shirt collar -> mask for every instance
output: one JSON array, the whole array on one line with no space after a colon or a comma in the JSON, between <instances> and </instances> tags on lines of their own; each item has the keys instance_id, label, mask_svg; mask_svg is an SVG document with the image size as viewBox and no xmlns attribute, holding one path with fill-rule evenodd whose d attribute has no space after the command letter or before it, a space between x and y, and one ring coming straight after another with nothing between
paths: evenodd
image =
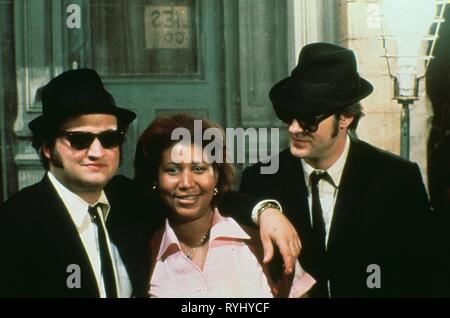
<instances>
[{"instance_id":1,"label":"shirt collar","mask_svg":"<svg viewBox=\"0 0 450 318\"><path fill-rule=\"evenodd\" d=\"M340 156L333 165L329 167L326 171L330 177L334 187L339 187L340 182L345 164L348 156L350 145L350 138L347 134L346 138L344 150ZM305 160L301 159L302 164L303 168L306 185L309 187L310 185L310 174L319 169L316 169L309 165Z\"/></svg>"},{"instance_id":2,"label":"shirt collar","mask_svg":"<svg viewBox=\"0 0 450 318\"><path fill-rule=\"evenodd\" d=\"M222 239L247 240L252 239L241 227L234 219L227 217L223 217L215 207L214 212L213 221L210 234L210 242L220 237ZM160 247L158 253L157 260L161 259L167 252L170 247L173 246L177 247L178 250L182 250L181 249L180 243L175 233L168 220L166 219L164 232L162 236Z\"/></svg>"},{"instance_id":3,"label":"shirt collar","mask_svg":"<svg viewBox=\"0 0 450 318\"><path fill-rule=\"evenodd\" d=\"M88 216L90 217L88 213L89 204L79 196L68 189L53 175L51 171L48 171L47 174L50 181L56 190L58 194L62 200L73 220L77 228L80 229L83 225L84 220ZM92 205L93 206L101 202L102 214L105 221L110 211L110 206L104 191L102 191L100 197L97 202Z\"/></svg>"}]
</instances>

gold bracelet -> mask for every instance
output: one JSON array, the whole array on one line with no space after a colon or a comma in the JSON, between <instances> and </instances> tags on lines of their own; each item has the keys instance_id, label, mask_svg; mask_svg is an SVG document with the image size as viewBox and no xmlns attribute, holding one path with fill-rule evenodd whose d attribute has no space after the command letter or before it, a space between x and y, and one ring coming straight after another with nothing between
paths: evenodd
<instances>
[{"instance_id":1,"label":"gold bracelet","mask_svg":"<svg viewBox=\"0 0 450 318\"><path fill-rule=\"evenodd\" d=\"M265 210L269 208L273 208L278 210L281 211L281 206L277 203L273 201L267 201L269 202L264 202L259 208L257 212L257 221L259 225L261 215Z\"/></svg>"}]
</instances>

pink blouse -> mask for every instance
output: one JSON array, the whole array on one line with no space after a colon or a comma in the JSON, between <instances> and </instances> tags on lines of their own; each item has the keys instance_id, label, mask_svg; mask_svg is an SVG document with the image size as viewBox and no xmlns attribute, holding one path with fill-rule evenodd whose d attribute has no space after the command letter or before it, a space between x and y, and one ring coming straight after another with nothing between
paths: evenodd
<instances>
[{"instance_id":1,"label":"pink blouse","mask_svg":"<svg viewBox=\"0 0 450 318\"><path fill-rule=\"evenodd\" d=\"M234 219L221 216L217 209L214 212L213 224L211 229L208 252L203 270L199 269L181 250L179 241L176 236L168 221L166 220L164 231L160 231L152 240L151 246L155 246L151 252L157 255L155 265L151 279L149 293L150 297L180 298L195 297L204 298L208 297L227 298L272 298L271 286L261 265L254 253L256 246L251 249L250 246L256 244L251 238ZM300 297L314 285L315 281L308 273L304 272L297 261L293 282L288 297ZM156 247L154 242L162 242Z\"/></svg>"}]
</instances>

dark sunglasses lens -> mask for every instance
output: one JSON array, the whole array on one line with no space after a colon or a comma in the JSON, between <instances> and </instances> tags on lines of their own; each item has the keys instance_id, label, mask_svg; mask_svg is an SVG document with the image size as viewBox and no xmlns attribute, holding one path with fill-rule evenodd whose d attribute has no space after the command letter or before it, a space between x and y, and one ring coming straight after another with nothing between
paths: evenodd
<instances>
[{"instance_id":1,"label":"dark sunglasses lens","mask_svg":"<svg viewBox=\"0 0 450 318\"><path fill-rule=\"evenodd\" d=\"M305 119L295 118L300 126L302 127L302 129L308 132L315 132L317 129L317 125L315 119ZM291 125L294 119L293 117L285 117L280 119L283 121L284 124Z\"/></svg>"},{"instance_id":2,"label":"dark sunglasses lens","mask_svg":"<svg viewBox=\"0 0 450 318\"><path fill-rule=\"evenodd\" d=\"M313 132L317 131L318 126L315 119L311 118L312 119L297 119L300 125L304 131L309 132Z\"/></svg>"},{"instance_id":3,"label":"dark sunglasses lens","mask_svg":"<svg viewBox=\"0 0 450 318\"><path fill-rule=\"evenodd\" d=\"M87 133L75 133L67 136L67 138L70 143L71 147L77 150L80 150L88 148L92 143L95 137L93 134Z\"/></svg>"},{"instance_id":4,"label":"dark sunglasses lens","mask_svg":"<svg viewBox=\"0 0 450 318\"><path fill-rule=\"evenodd\" d=\"M331 114L326 114L314 117L301 117L303 118L296 117L292 117L288 115L280 118L285 124L290 125L291 125L294 118L296 119L298 123L302 128L305 132L316 132L321 121L322 121L332 115L334 113L329 113Z\"/></svg>"},{"instance_id":5,"label":"dark sunglasses lens","mask_svg":"<svg viewBox=\"0 0 450 318\"><path fill-rule=\"evenodd\" d=\"M98 137L103 147L109 149L114 148L119 146L123 143L124 139L124 135L123 132L118 131L114 131L112 132L107 132L100 135Z\"/></svg>"}]
</instances>

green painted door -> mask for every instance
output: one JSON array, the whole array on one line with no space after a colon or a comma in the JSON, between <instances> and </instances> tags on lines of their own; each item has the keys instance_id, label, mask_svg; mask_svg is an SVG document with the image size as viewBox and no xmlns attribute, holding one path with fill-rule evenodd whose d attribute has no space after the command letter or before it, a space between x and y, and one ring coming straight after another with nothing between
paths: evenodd
<instances>
[{"instance_id":1,"label":"green painted door","mask_svg":"<svg viewBox=\"0 0 450 318\"><path fill-rule=\"evenodd\" d=\"M130 128L124 150L123 160L119 173L132 177L135 145L140 134L157 115L179 112L187 112L206 117L223 124L221 68L221 8L220 1L202 0L140 0L136 1L114 0L92 0L80 4L88 7L85 13L90 23L87 30L74 29L69 31L68 51L69 65L91 67L98 71L118 105L135 111L138 115L137 120Z\"/></svg>"}]
</instances>

